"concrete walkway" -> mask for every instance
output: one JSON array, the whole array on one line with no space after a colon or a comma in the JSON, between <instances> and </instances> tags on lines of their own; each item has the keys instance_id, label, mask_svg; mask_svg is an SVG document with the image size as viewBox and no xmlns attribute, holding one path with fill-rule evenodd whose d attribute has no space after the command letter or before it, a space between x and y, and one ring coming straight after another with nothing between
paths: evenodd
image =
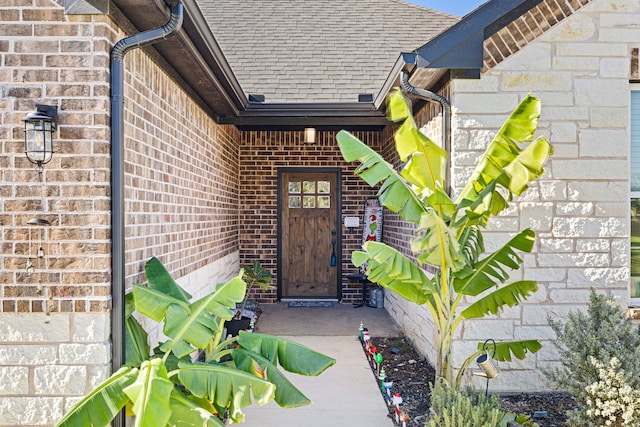
<instances>
[{"instance_id":1,"label":"concrete walkway","mask_svg":"<svg viewBox=\"0 0 640 427\"><path fill-rule=\"evenodd\" d=\"M386 404L380 393L377 382L369 366L357 336L360 320L370 330L372 338L398 336L399 330L384 309L364 307L355 309L349 304L336 304L331 308L288 308L286 303L262 306L263 313L257 324L256 331L280 336L301 343L336 359L336 364L317 377L307 377L286 373L293 383L315 403L300 408L284 409L272 402L263 407L253 406L245 408L246 421L243 425L251 427L338 427L358 427L362 426L389 427L395 425L387 416L388 412Z\"/></svg>"}]
</instances>

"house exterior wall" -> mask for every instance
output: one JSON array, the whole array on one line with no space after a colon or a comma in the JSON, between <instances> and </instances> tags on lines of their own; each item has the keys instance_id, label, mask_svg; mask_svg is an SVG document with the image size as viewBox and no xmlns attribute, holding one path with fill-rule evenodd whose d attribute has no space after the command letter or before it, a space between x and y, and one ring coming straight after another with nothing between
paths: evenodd
<instances>
[{"instance_id":1,"label":"house exterior wall","mask_svg":"<svg viewBox=\"0 0 640 427\"><path fill-rule=\"evenodd\" d=\"M0 228L2 234L0 300L0 425L51 425L61 418L68 404L91 389L109 374L110 351L109 158L109 89L108 85L109 47L115 35L105 17L72 18L64 16L62 7L51 1L7 0L0 5L0 133L2 170ZM43 172L44 186L24 154L21 118L35 110L35 104L58 105L59 127L54 136L54 156ZM32 217L45 217L52 225L38 229L29 228L25 223ZM41 231L44 241L45 259L34 258ZM29 276L24 269L30 249L36 271Z\"/></svg>"},{"instance_id":2,"label":"house exterior wall","mask_svg":"<svg viewBox=\"0 0 640 427\"><path fill-rule=\"evenodd\" d=\"M436 359L436 333L435 324L429 311L425 305L417 305L406 300L395 293L387 291L385 295L385 308L404 333L419 351L433 363ZM416 225L404 220L398 215L385 208L384 242L400 251L409 257L415 259L410 247L410 241L415 235ZM443 115L442 108L436 102L429 102L425 106L415 113L415 120L422 133L438 144L444 145L443 136ZM393 165L398 171L404 166L397 153L393 136L395 130L395 126L388 126L381 153L385 159ZM450 86L446 86L438 93L448 99ZM426 264L425 270L432 273L436 270Z\"/></svg>"},{"instance_id":3,"label":"house exterior wall","mask_svg":"<svg viewBox=\"0 0 640 427\"><path fill-rule=\"evenodd\" d=\"M360 301L362 293L361 284L349 281L345 276L358 272L351 262L351 253L360 248L362 241L362 226L355 232L350 232L344 225L344 217L349 216L363 217L365 199L375 196L375 191L354 174L357 162L349 164L344 161L336 141L336 131L318 131L317 142L312 145L305 145L303 131L243 131L239 156L240 162L240 215L242 219L242 226L240 230L240 265L249 265L255 260L259 260L262 264L274 277L273 284L277 284L278 206L278 168L307 168L311 171L318 168L342 168L342 211L340 215L342 238L342 301L348 303ZM373 131L369 132L353 132L357 137L375 149L379 149L383 132ZM262 303L272 303L277 301L277 289L263 291L258 288L250 298Z\"/></svg>"},{"instance_id":4,"label":"house exterior wall","mask_svg":"<svg viewBox=\"0 0 640 427\"><path fill-rule=\"evenodd\" d=\"M489 338L499 340L540 339L543 349L521 361L499 364L504 373L492 381L491 388L495 390L544 390L550 388L541 372L559 360L551 341L555 336L547 323L547 315L564 320L568 311L586 308L590 287L619 298L620 305L626 308L629 294L629 80L632 49L640 45L640 31L636 24L640 18L640 3L636 0L594 0L506 59L483 72L480 80L454 80L451 87L451 101L454 110L453 131L453 166L454 188L459 191L495 132L522 98L529 92L543 101L538 133L550 139L555 151L547 165L545 175L515 202L505 214L493 221L485 236L487 250L495 250L520 230L529 227L538 233L533 253L525 255L524 270L512 274L512 279L538 280L539 291L518 307L506 310L496 317L466 322L457 337L454 349L454 364L457 368L475 350L477 343ZM433 329L417 327L409 330L410 336L428 355L434 342ZM398 307L395 318L404 317L417 325L424 321L421 312L410 305Z\"/></svg>"},{"instance_id":5,"label":"house exterior wall","mask_svg":"<svg viewBox=\"0 0 640 427\"><path fill-rule=\"evenodd\" d=\"M7 0L0 5L0 164L2 168L0 191L0 230L2 234L0 288L0 426L54 425L68 408L109 375L111 356L111 303L109 55L113 44L132 32L125 32L107 15L65 15L62 5L57 1ZM157 256L196 298L239 271L238 223L238 150L240 135L234 127L216 125L159 66L146 51L133 50L125 58L126 285L144 281L143 266L148 257ZM35 110L35 104L58 105L59 127L55 135L53 160L43 168L44 186L23 152L22 117ZM45 217L52 226L33 230L25 224L32 217ZM45 259L35 259L40 230L43 234ZM30 251L36 271L29 276L24 269Z\"/></svg>"}]
</instances>

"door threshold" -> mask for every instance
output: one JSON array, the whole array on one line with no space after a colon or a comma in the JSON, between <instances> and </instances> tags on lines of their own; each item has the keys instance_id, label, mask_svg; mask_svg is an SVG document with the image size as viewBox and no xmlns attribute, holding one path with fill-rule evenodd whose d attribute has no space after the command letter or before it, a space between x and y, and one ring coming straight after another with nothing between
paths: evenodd
<instances>
[{"instance_id":1,"label":"door threshold","mask_svg":"<svg viewBox=\"0 0 640 427\"><path fill-rule=\"evenodd\" d=\"M281 298L280 301L283 302L332 302L337 303L340 301L336 298L315 298L301 297L299 298L289 297L287 298Z\"/></svg>"}]
</instances>

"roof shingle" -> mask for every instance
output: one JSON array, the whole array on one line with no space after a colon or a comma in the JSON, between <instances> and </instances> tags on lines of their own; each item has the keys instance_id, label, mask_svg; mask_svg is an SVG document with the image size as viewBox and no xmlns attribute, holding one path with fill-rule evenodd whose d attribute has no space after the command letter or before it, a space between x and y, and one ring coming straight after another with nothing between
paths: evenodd
<instances>
[{"instance_id":1,"label":"roof shingle","mask_svg":"<svg viewBox=\"0 0 640 427\"><path fill-rule=\"evenodd\" d=\"M377 94L401 51L412 51L458 21L457 17L411 4L401 0L241 0L198 0L199 6L245 93L264 94L268 103L325 102L357 102L359 93Z\"/></svg>"}]
</instances>

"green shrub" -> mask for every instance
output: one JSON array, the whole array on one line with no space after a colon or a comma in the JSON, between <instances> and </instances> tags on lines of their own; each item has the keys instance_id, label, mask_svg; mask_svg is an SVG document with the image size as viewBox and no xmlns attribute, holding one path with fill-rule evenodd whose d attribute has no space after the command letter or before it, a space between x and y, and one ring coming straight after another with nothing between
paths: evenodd
<instances>
[{"instance_id":1,"label":"green shrub","mask_svg":"<svg viewBox=\"0 0 640 427\"><path fill-rule=\"evenodd\" d=\"M598 420L587 412L594 407L588 403L594 401L587 390L602 379L598 369L603 365L610 366L612 358L617 358L616 367L620 372L635 373L640 372L640 327L634 328L632 322L612 299L598 294L592 289L587 312L574 311L569 313L566 325L549 317L548 322L558 338L553 342L559 352L561 362L560 366L544 373L559 388L566 390L574 396L579 407L568 413L568 424L576 427L601 425ZM632 375L628 377L628 385L636 390L640 389L640 375ZM637 424L624 424L637 426Z\"/></svg>"},{"instance_id":2,"label":"green shrub","mask_svg":"<svg viewBox=\"0 0 640 427\"><path fill-rule=\"evenodd\" d=\"M438 381L431 391L431 415L425 426L430 427L476 427L499 426L504 416L500 409L500 404L497 396L486 397L484 393L475 391L471 389L462 390L455 386L449 386Z\"/></svg>"}]
</instances>

